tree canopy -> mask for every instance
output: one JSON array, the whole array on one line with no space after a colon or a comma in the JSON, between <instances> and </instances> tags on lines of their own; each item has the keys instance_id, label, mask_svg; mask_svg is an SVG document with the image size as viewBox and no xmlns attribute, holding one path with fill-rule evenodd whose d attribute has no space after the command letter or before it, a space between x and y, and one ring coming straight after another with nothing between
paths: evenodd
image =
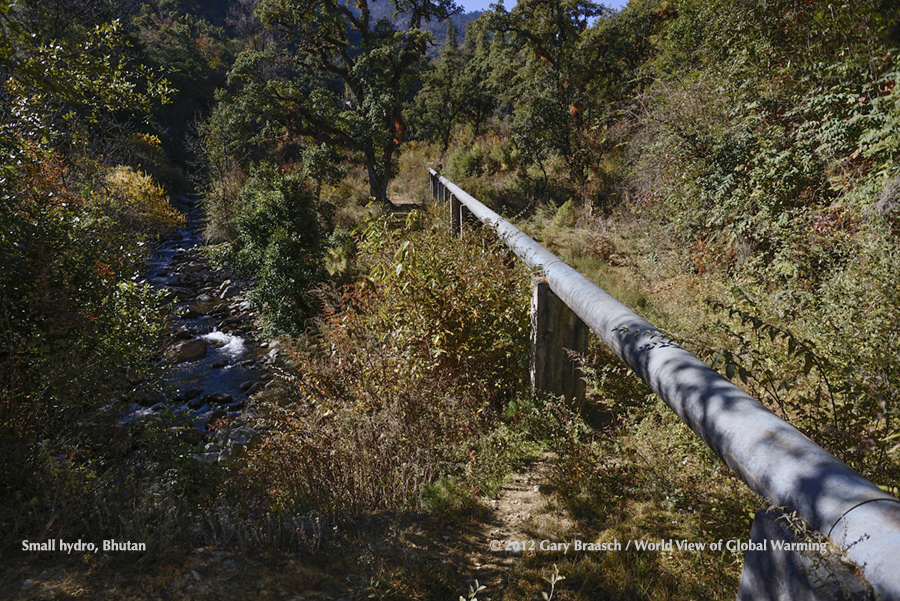
<instances>
[{"instance_id":1,"label":"tree canopy","mask_svg":"<svg viewBox=\"0 0 900 601\"><path fill-rule=\"evenodd\" d=\"M458 10L450 0L397 0L390 5L405 15L402 21L393 22L385 18L376 19L371 15L374 3L367 0L351 3L335 0L304 1L262 0L257 9L260 20L272 36L264 49L248 49L239 56L229 75L229 93L221 99L240 109L235 121L245 123L252 119L259 125L265 124L266 133L257 139L268 148L274 148L296 157L299 148L309 141L328 144L359 155L367 168L371 197L382 202L387 202L387 185L394 172L395 153L406 136L407 124L404 112L432 36L421 28L424 22L446 19Z\"/></svg>"}]
</instances>

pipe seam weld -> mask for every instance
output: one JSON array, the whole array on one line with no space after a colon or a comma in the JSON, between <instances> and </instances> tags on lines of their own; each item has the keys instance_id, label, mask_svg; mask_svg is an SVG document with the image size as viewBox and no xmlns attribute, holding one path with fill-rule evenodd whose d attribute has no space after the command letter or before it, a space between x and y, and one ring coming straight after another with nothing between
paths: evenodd
<instances>
[{"instance_id":1,"label":"pipe seam weld","mask_svg":"<svg viewBox=\"0 0 900 601\"><path fill-rule=\"evenodd\" d=\"M835 521L829 529L826 537L830 539L836 527L842 522L846 522L849 514L864 505L875 503L881 503L886 502L900 505L900 499L892 498L894 499L886 498L878 498L876 499L869 499L858 503L849 509L842 513L840 517Z\"/></svg>"}]
</instances>

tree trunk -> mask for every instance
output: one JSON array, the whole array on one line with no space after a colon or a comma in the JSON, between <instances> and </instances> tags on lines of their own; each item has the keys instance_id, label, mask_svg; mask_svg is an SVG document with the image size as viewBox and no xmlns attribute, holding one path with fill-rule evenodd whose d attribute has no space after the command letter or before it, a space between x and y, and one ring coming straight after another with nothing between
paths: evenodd
<instances>
[{"instance_id":1,"label":"tree trunk","mask_svg":"<svg viewBox=\"0 0 900 601\"><path fill-rule=\"evenodd\" d=\"M441 136L441 144L442 142L441 151L442 156L447 150L449 146L449 143L452 130L452 121L448 126L443 129Z\"/></svg>"},{"instance_id":2,"label":"tree trunk","mask_svg":"<svg viewBox=\"0 0 900 601\"><path fill-rule=\"evenodd\" d=\"M366 166L368 174L370 193L370 197L374 200L386 206L392 206L387 196L387 186L392 174L390 171L390 159L387 160L387 170L383 162L380 166L374 151L367 150L365 153ZM387 154L387 148L384 153Z\"/></svg>"}]
</instances>

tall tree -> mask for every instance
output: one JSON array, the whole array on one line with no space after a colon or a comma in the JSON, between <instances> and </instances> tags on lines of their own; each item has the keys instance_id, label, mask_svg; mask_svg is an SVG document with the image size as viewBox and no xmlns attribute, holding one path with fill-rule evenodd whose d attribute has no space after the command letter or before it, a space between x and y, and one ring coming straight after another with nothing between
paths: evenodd
<instances>
[{"instance_id":1,"label":"tall tree","mask_svg":"<svg viewBox=\"0 0 900 601\"><path fill-rule=\"evenodd\" d=\"M123 25L115 17L114 5L104 0L71 0L63 3L40 0L23 3L0 0L0 138L15 134L33 140L41 140L67 150L85 142L127 133L132 121L145 115L159 99L165 100L170 92L169 83L155 71L140 64Z\"/></svg>"},{"instance_id":2,"label":"tall tree","mask_svg":"<svg viewBox=\"0 0 900 601\"><path fill-rule=\"evenodd\" d=\"M515 49L527 51L523 70L524 76L517 87L515 117L512 125L515 139L521 150L543 169L543 163L551 154L559 154L567 160L573 182L577 184L583 183L589 161L582 138L586 120L585 113L591 103L585 92L595 69L583 47L591 19L603 13L602 7L590 0L520 0L509 13L499 3L488 16L488 27Z\"/></svg>"},{"instance_id":3,"label":"tall tree","mask_svg":"<svg viewBox=\"0 0 900 601\"><path fill-rule=\"evenodd\" d=\"M273 132L284 144L299 139L310 139L360 153L367 167L371 197L387 203L387 185L393 173L394 154L405 136L406 126L402 112L413 78L423 62L431 34L422 30L423 22L447 18L459 10L450 0L262 0L257 10L263 24L274 36L273 46L263 52L249 51L237 61L230 80L242 88L240 93L250 93L258 98L253 104L275 110L281 131ZM372 10L388 3L391 8L404 16L392 22L385 18L375 20Z\"/></svg>"},{"instance_id":4,"label":"tall tree","mask_svg":"<svg viewBox=\"0 0 900 601\"><path fill-rule=\"evenodd\" d=\"M458 44L456 28L448 21L446 42L437 57L431 61L429 70L422 77L423 85L416 98L416 103L411 112L418 136L440 140L443 153L449 146L454 126L463 123L471 124L476 135L495 107L497 94L488 80L492 62L489 56L490 34L474 20L467 28L463 47Z\"/></svg>"},{"instance_id":5,"label":"tall tree","mask_svg":"<svg viewBox=\"0 0 900 601\"><path fill-rule=\"evenodd\" d=\"M430 68L423 76L423 86L416 98L416 105L413 112L414 123L425 137L436 137L440 139L442 152L447 149L454 124L458 121L465 107L466 99L466 90L462 83L461 77L465 64L465 59L460 51L455 27L448 21L446 41L437 58L431 63Z\"/></svg>"}]
</instances>

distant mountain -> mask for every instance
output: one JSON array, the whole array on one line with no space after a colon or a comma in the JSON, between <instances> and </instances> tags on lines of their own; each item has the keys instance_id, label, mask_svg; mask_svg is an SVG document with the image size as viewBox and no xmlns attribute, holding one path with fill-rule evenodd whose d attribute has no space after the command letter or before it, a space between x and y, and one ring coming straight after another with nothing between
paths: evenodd
<instances>
[{"instance_id":1,"label":"distant mountain","mask_svg":"<svg viewBox=\"0 0 900 601\"><path fill-rule=\"evenodd\" d=\"M437 22L426 23L423 28L432 32L435 36L434 45L428 52L429 56L436 55L439 49L443 47L446 42L447 26L445 21ZM482 15L485 11L473 11L473 12L458 14L451 17L451 21L457 32L458 43L462 43L467 24Z\"/></svg>"},{"instance_id":2,"label":"distant mountain","mask_svg":"<svg viewBox=\"0 0 900 601\"><path fill-rule=\"evenodd\" d=\"M370 3L370 12L373 22L385 18L399 25L405 25L407 16L403 13L398 14L395 20L393 13L393 6L391 2L381 0ZM434 47L429 51L429 55L436 54L439 49L444 46L446 39L447 26L445 21L432 21L423 23L423 29L435 34ZM451 17L451 22L457 31L458 41L461 43L468 23L483 14L483 10L465 13L457 14Z\"/></svg>"}]
</instances>

